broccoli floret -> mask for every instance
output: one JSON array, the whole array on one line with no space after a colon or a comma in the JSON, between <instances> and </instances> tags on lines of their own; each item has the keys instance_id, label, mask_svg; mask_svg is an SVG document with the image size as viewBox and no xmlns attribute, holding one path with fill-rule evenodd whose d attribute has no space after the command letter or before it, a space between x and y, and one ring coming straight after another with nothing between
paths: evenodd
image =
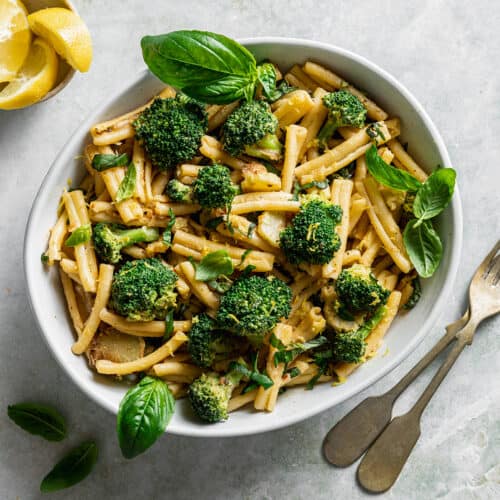
<instances>
[{"instance_id":1,"label":"broccoli floret","mask_svg":"<svg viewBox=\"0 0 500 500\"><path fill-rule=\"evenodd\" d=\"M323 98L323 104L328 110L328 116L327 120L318 134L318 140L322 146L326 146L327 141L331 138L337 128L344 126L351 126L359 128L364 127L366 116L366 109L358 98L346 90L339 90L339 91L328 93Z\"/></svg>"},{"instance_id":2,"label":"broccoli floret","mask_svg":"<svg viewBox=\"0 0 500 500\"><path fill-rule=\"evenodd\" d=\"M386 311L385 305L379 305L372 316L367 320L356 330L345 332L337 332L332 341L332 351L334 360L352 363L357 363L361 361L365 353L366 348L366 344L365 340L370 333L380 322Z\"/></svg>"},{"instance_id":3,"label":"broccoli floret","mask_svg":"<svg viewBox=\"0 0 500 500\"><path fill-rule=\"evenodd\" d=\"M97 223L93 229L93 240L95 249L101 260L108 263L115 264L121 260L121 250L126 247L139 242L152 242L158 239L159 233L157 228L143 226L138 228L124 228L115 224Z\"/></svg>"},{"instance_id":4,"label":"broccoli floret","mask_svg":"<svg viewBox=\"0 0 500 500\"><path fill-rule=\"evenodd\" d=\"M301 206L299 213L294 218L291 224L280 233L280 246L284 251L288 261L293 264L305 263L318 264L324 264L330 261L340 246L340 239L335 230L342 217L342 210L340 206L326 203L319 199L312 199Z\"/></svg>"},{"instance_id":5,"label":"broccoli floret","mask_svg":"<svg viewBox=\"0 0 500 500\"><path fill-rule=\"evenodd\" d=\"M351 313L363 312L371 313L380 306L385 304L390 293L387 289L383 288L371 271L369 267L359 264L355 264L349 268L342 270L335 284L335 289L339 300Z\"/></svg>"},{"instance_id":6,"label":"broccoli floret","mask_svg":"<svg viewBox=\"0 0 500 500\"><path fill-rule=\"evenodd\" d=\"M192 203L192 199L193 193L192 187L185 184L176 179L171 179L167 185L166 193L171 201L176 202Z\"/></svg>"},{"instance_id":7,"label":"broccoli floret","mask_svg":"<svg viewBox=\"0 0 500 500\"><path fill-rule=\"evenodd\" d=\"M110 306L114 311L132 321L149 321L155 319L165 320L167 312L175 307L176 299L176 293L174 289L177 279L177 275L167 267L157 257L126 262L113 277L111 292Z\"/></svg>"},{"instance_id":8,"label":"broccoli floret","mask_svg":"<svg viewBox=\"0 0 500 500\"><path fill-rule=\"evenodd\" d=\"M223 359L227 359L231 354L236 352L241 346L241 338L236 338L223 331L216 329L215 321L206 314L202 314L193 318L192 325L189 335L188 349L192 359L196 365L203 367L209 367L215 362Z\"/></svg>"},{"instance_id":9,"label":"broccoli floret","mask_svg":"<svg viewBox=\"0 0 500 500\"><path fill-rule=\"evenodd\" d=\"M280 319L288 317L291 310L292 291L283 281L271 276L265 277L253 275L239 277L222 297L216 320L219 327L239 335L244 336L255 342L261 341L266 333L273 329Z\"/></svg>"},{"instance_id":10,"label":"broccoli floret","mask_svg":"<svg viewBox=\"0 0 500 500\"><path fill-rule=\"evenodd\" d=\"M202 137L207 130L208 122L206 113L200 104L181 95L174 98L161 99L157 98L149 107L145 109L133 123L137 136L141 141L152 162L162 170L167 170L173 168L179 163L190 159L195 156L200 146Z\"/></svg>"},{"instance_id":11,"label":"broccoli floret","mask_svg":"<svg viewBox=\"0 0 500 500\"><path fill-rule=\"evenodd\" d=\"M215 164L201 168L195 181L193 187L193 194L195 201L199 203L203 208L224 208L230 206L232 201L239 189L232 182L230 176L230 172L228 168L222 165Z\"/></svg>"},{"instance_id":12,"label":"broccoli floret","mask_svg":"<svg viewBox=\"0 0 500 500\"><path fill-rule=\"evenodd\" d=\"M188 392L189 399L192 407L195 412L201 419L211 423L219 422L228 418L228 405L233 391L240 382L243 374L233 371L225 375L221 375L215 372L205 373L191 383Z\"/></svg>"},{"instance_id":13,"label":"broccoli floret","mask_svg":"<svg viewBox=\"0 0 500 500\"><path fill-rule=\"evenodd\" d=\"M231 155L236 156L245 153L251 156L264 159L271 161L275 161L279 160L281 156L282 146L277 137L276 132L278 125L278 121L271 111L269 105L262 101L251 101L243 104L230 114L223 126L222 130L223 136L223 147Z\"/></svg>"}]
</instances>

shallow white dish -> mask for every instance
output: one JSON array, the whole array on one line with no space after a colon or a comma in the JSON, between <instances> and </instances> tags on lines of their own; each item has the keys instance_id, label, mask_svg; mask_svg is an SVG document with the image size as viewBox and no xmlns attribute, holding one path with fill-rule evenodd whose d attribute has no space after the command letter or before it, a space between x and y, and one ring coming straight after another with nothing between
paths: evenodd
<instances>
[{"instance_id":1,"label":"shallow white dish","mask_svg":"<svg viewBox=\"0 0 500 500\"><path fill-rule=\"evenodd\" d=\"M56 359L72 379L82 390L103 407L115 413L126 388L107 377L97 375L90 370L84 356L78 357L72 354L73 333L55 268L47 271L40 261L40 254L45 251L49 229L55 221L56 210L62 190L66 187L68 178L78 181L83 176L84 168L79 157L85 144L90 140L88 130L94 123L116 116L142 104L162 88L163 84L145 70L113 97L91 114L72 136L55 161L45 178L33 205L26 230L24 252L25 274L32 310L45 340ZM297 388L282 395L274 413L255 412L250 408L236 412L224 423L208 425L199 422L192 414L186 401L179 401L173 418L167 432L180 435L214 437L247 435L273 430L298 422L334 406L366 388L394 368L411 353L433 325L445 305L451 290L458 267L462 240L462 215L459 194L456 189L451 205L439 218L438 227L445 249L442 265L432 279L424 280L422 298L414 310L396 320L386 338L378 356L368 362L352 374L344 384L334 387L329 384L318 385L312 392ZM312 41L284 38L261 38L241 41L255 54L257 60L270 59L284 69L308 59L330 66L344 78L363 90L391 115L400 116L402 125L402 142L409 142L409 151L421 165L429 171L439 164L447 166L451 164L447 151L437 130L417 100L393 77L366 59L340 48Z\"/></svg>"}]
</instances>

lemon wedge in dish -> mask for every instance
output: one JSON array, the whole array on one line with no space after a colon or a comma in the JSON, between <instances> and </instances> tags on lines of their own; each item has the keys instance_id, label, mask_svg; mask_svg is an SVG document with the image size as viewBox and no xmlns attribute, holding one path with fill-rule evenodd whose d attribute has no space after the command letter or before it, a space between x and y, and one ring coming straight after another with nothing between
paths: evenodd
<instances>
[{"instance_id":1,"label":"lemon wedge in dish","mask_svg":"<svg viewBox=\"0 0 500 500\"><path fill-rule=\"evenodd\" d=\"M0 82L7 82L13 80L21 67L27 56L30 48L31 38L31 33L27 18L27 12L23 4L18 0L0 0Z\"/></svg>"},{"instance_id":2,"label":"lemon wedge in dish","mask_svg":"<svg viewBox=\"0 0 500 500\"><path fill-rule=\"evenodd\" d=\"M81 18L71 10L63 8L48 8L34 12L28 16L28 21L32 31L49 42L58 54L69 63L72 67L81 72L86 72L90 67L92 60L92 43L89 31Z\"/></svg>"},{"instance_id":3,"label":"lemon wedge in dish","mask_svg":"<svg viewBox=\"0 0 500 500\"><path fill-rule=\"evenodd\" d=\"M54 50L47 42L42 39L36 38L32 45L27 58L14 80L7 84L0 92L0 109L8 110L22 108L28 106L37 102L45 96L55 84L57 78L59 61Z\"/></svg>"}]
</instances>

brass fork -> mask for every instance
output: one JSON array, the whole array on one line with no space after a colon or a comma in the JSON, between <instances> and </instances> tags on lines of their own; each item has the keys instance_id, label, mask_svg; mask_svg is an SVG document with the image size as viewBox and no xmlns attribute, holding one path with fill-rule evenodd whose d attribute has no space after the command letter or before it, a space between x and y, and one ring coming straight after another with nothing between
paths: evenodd
<instances>
[{"instance_id":1,"label":"brass fork","mask_svg":"<svg viewBox=\"0 0 500 500\"><path fill-rule=\"evenodd\" d=\"M365 489L374 492L383 492L390 488L395 482L420 435L420 417L435 392L464 348L472 343L474 334L479 324L485 319L500 311L500 240L477 269L469 288L469 309L461 319L447 327L447 333L434 347L399 383L386 393L377 397L368 398L346 415L327 435L324 442L325 457L334 465L345 466L356 460L373 443L359 465L357 474L358 480ZM435 357L449 345L452 341L456 342L444 362L416 403L407 413L390 420L392 407L395 400Z\"/></svg>"}]
</instances>

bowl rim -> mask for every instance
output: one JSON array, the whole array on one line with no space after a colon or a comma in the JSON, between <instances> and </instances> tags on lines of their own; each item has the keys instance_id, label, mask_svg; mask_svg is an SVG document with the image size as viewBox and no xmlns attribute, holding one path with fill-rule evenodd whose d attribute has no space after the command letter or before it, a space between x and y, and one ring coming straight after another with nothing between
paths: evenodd
<instances>
[{"instance_id":1,"label":"bowl rim","mask_svg":"<svg viewBox=\"0 0 500 500\"><path fill-rule=\"evenodd\" d=\"M310 408L305 407L299 414L293 413L277 421L270 419L268 424L254 430L250 426L237 430L231 428L224 430L222 426L209 426L201 425L195 429L184 430L182 426L169 426L167 432L176 435L195 437L233 437L259 434L283 428L307 419L343 402L362 391L379 380L393 370L419 345L442 314L442 307L450 293L455 281L461 256L463 232L463 218L461 200L457 185L453 197L448 209L453 211L453 237L448 270L436 302L410 342L382 368L364 379L333 403L327 397L322 403ZM50 336L42 327L41 314L37 304L35 290L30 270L36 264L29 259L28 249L32 231L34 214L40 209L41 196L59 170L55 168L72 147L74 138L72 134L56 157L39 187L29 214L24 237L23 260L24 276L30 308L44 340L50 351L69 378L91 399L113 414L117 414L117 408L98 392L94 391L69 370L64 359L60 359L52 347ZM405 86L389 73L364 57L332 44L299 38L270 36L238 39L240 43L250 48L255 45L270 44L279 44L294 47L299 46L325 50L349 59L365 67L387 81L398 90L418 114L435 143L440 155L447 165L451 165L451 161L443 140L432 120L419 102ZM116 100L143 79L149 70L145 69L141 71L118 90L106 98L88 114L84 121L79 124L76 130L91 126L95 116L110 102Z\"/></svg>"}]
</instances>

